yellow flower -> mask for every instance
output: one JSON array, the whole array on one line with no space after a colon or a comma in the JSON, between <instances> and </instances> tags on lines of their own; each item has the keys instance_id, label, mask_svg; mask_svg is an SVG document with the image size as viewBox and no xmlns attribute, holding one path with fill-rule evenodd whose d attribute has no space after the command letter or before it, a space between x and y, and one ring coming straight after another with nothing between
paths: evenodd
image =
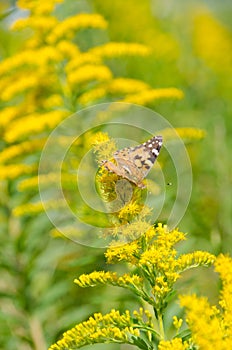
<instances>
[{"instance_id":1,"label":"yellow flower","mask_svg":"<svg viewBox=\"0 0 232 350\"><path fill-rule=\"evenodd\" d=\"M133 321L130 315L129 311L127 311L123 314L121 314L117 311L113 309L109 314L103 315L100 313L95 314L86 321L75 326L75 327L63 334L63 338L49 348L49 350L65 350L74 346L76 347L80 347L88 344L101 343L108 341L121 343L130 342L131 336L139 337L140 335L139 329L133 326Z\"/></svg>"},{"instance_id":2,"label":"yellow flower","mask_svg":"<svg viewBox=\"0 0 232 350\"><path fill-rule=\"evenodd\" d=\"M108 89L111 94L126 94L131 93L140 92L143 90L147 90L149 86L145 83L141 81L135 79L123 78L116 78L113 80L108 85Z\"/></svg>"},{"instance_id":3,"label":"yellow flower","mask_svg":"<svg viewBox=\"0 0 232 350\"><path fill-rule=\"evenodd\" d=\"M59 183L61 182L63 187L66 183L69 187L71 183L72 184L75 184L77 179L76 180L76 175L72 174L65 174L67 173L62 174L52 173L48 173L50 174L42 175L40 173L39 177L37 176L22 180L18 185L18 190L21 191L29 190L34 189L38 189L38 182L41 188L42 187L48 187L55 184L55 183Z\"/></svg>"},{"instance_id":4,"label":"yellow flower","mask_svg":"<svg viewBox=\"0 0 232 350\"><path fill-rule=\"evenodd\" d=\"M82 104L85 105L91 104L92 102L100 99L106 96L107 94L107 89L105 88L99 87L94 89L94 88L89 91L86 92L79 97L77 101Z\"/></svg>"},{"instance_id":5,"label":"yellow flower","mask_svg":"<svg viewBox=\"0 0 232 350\"><path fill-rule=\"evenodd\" d=\"M169 341L167 340L168 341L161 340L158 346L158 350L187 350L189 346L187 343L188 342L183 342L181 338L175 338Z\"/></svg>"},{"instance_id":6,"label":"yellow flower","mask_svg":"<svg viewBox=\"0 0 232 350\"><path fill-rule=\"evenodd\" d=\"M129 93L140 92L143 90L147 90L149 86L145 83L144 82L133 79L121 78L116 78L111 81L107 82L103 82L100 86L84 93L78 98L78 102L82 103L83 104L87 104L99 99L100 99L108 95L119 95L121 96ZM99 62L94 62L93 60L89 62L96 64ZM80 58L78 61L80 62ZM92 56L95 57L97 56Z\"/></svg>"},{"instance_id":7,"label":"yellow flower","mask_svg":"<svg viewBox=\"0 0 232 350\"><path fill-rule=\"evenodd\" d=\"M106 283L112 284L116 283L117 279L117 275L116 272L108 272L100 271L96 271L86 275L88 274L84 274L79 277L79 278L74 280L74 283L78 284L81 288L86 287L93 286L99 284L108 284Z\"/></svg>"},{"instance_id":8,"label":"yellow flower","mask_svg":"<svg viewBox=\"0 0 232 350\"><path fill-rule=\"evenodd\" d=\"M11 82L10 80L9 83L7 87L4 90L1 95L1 99L4 101L8 101L12 99L15 95L21 93L21 94L26 92L27 90L37 86L38 84L39 78L37 74L34 74L34 76L32 75L27 77L27 79L25 79L25 76L22 77L16 81L15 80L13 85L13 80L14 78L13 77Z\"/></svg>"},{"instance_id":9,"label":"yellow flower","mask_svg":"<svg viewBox=\"0 0 232 350\"><path fill-rule=\"evenodd\" d=\"M117 226L117 225L113 228L109 230L109 235L113 236L118 239L117 240L116 242L112 242L112 244L117 244L118 240L121 244L128 242L136 240L137 238L141 236L149 229L150 225L150 223L145 220L143 216L143 215L136 217L133 221L126 224Z\"/></svg>"},{"instance_id":10,"label":"yellow flower","mask_svg":"<svg viewBox=\"0 0 232 350\"><path fill-rule=\"evenodd\" d=\"M15 179L22 175L29 174L33 173L36 169L35 165L17 164L13 164L15 165L10 165L0 166L0 180L11 179Z\"/></svg>"},{"instance_id":11,"label":"yellow flower","mask_svg":"<svg viewBox=\"0 0 232 350\"><path fill-rule=\"evenodd\" d=\"M177 139L179 135L183 140L188 141L200 140L206 137L206 131L198 128L192 128L182 127L184 128L166 129L162 130L162 135L165 142L170 140Z\"/></svg>"},{"instance_id":12,"label":"yellow flower","mask_svg":"<svg viewBox=\"0 0 232 350\"><path fill-rule=\"evenodd\" d=\"M102 57L107 58L136 55L137 56L145 56L149 54L150 53L150 49L146 46L141 44L135 43L127 43L112 42L99 46L95 47L91 49L90 48L90 53L94 55Z\"/></svg>"},{"instance_id":13,"label":"yellow flower","mask_svg":"<svg viewBox=\"0 0 232 350\"><path fill-rule=\"evenodd\" d=\"M124 98L123 101L133 103L139 104L143 105L156 100L163 99L171 99L169 98L178 99L182 99L184 95L182 91L176 88L161 88L159 89L150 89L143 91L139 93L129 95Z\"/></svg>"},{"instance_id":14,"label":"yellow flower","mask_svg":"<svg viewBox=\"0 0 232 350\"><path fill-rule=\"evenodd\" d=\"M48 127L51 128L57 125L62 119L66 117L68 113L64 111L59 110L41 114L36 113L14 121L8 131L7 129L4 138L9 142L13 142L24 137L29 134L41 132L44 128Z\"/></svg>"},{"instance_id":15,"label":"yellow flower","mask_svg":"<svg viewBox=\"0 0 232 350\"><path fill-rule=\"evenodd\" d=\"M95 134L94 134L91 139L91 144L96 145L98 145L109 141L110 140L108 134L103 132L99 132Z\"/></svg>"},{"instance_id":16,"label":"yellow flower","mask_svg":"<svg viewBox=\"0 0 232 350\"><path fill-rule=\"evenodd\" d=\"M220 319L215 315L215 311L211 307L205 297L197 297L194 295L190 296L184 296L180 297L181 305L186 308L187 316L186 320L192 332L192 339L194 343L198 345L200 349L205 350L210 350L213 348L223 350L228 350L228 344L225 338L225 335L222 328L220 324Z\"/></svg>"},{"instance_id":17,"label":"yellow flower","mask_svg":"<svg viewBox=\"0 0 232 350\"><path fill-rule=\"evenodd\" d=\"M29 68L34 68L34 66L40 67L52 62L57 62L61 60L62 56L59 51L55 48L51 46L44 46L38 49L28 49L16 54L13 56L6 59L0 63L0 75L6 74L8 76L10 71L11 75L14 70L18 72L20 68L21 69L25 70L25 66L29 65ZM25 74L24 77L25 79Z\"/></svg>"},{"instance_id":18,"label":"yellow flower","mask_svg":"<svg viewBox=\"0 0 232 350\"><path fill-rule=\"evenodd\" d=\"M173 323L174 327L178 330L180 329L183 323L183 319L179 319L175 316L173 316Z\"/></svg>"},{"instance_id":19,"label":"yellow flower","mask_svg":"<svg viewBox=\"0 0 232 350\"><path fill-rule=\"evenodd\" d=\"M213 263L215 260L215 256L207 252L201 251L195 251L192 253L184 254L180 256L177 260L177 264L179 269L182 271L183 271L194 266L207 266L213 264Z\"/></svg>"},{"instance_id":20,"label":"yellow flower","mask_svg":"<svg viewBox=\"0 0 232 350\"><path fill-rule=\"evenodd\" d=\"M29 0L18 0L17 2L17 6L22 9L32 10L36 10L36 12L38 11L39 13L50 12L54 9L54 5L60 3L64 1L62 0L51 0L48 2L45 0L33 0L35 1Z\"/></svg>"},{"instance_id":21,"label":"yellow flower","mask_svg":"<svg viewBox=\"0 0 232 350\"><path fill-rule=\"evenodd\" d=\"M29 27L33 29L35 29L39 31L43 31L45 32L49 31L54 28L58 25L58 21L55 17L49 16L44 16L43 14L39 16L33 16L31 17L18 19L13 25L12 28L14 30L21 30Z\"/></svg>"},{"instance_id":22,"label":"yellow flower","mask_svg":"<svg viewBox=\"0 0 232 350\"><path fill-rule=\"evenodd\" d=\"M100 81L100 82L109 80L112 78L112 74L109 68L103 65L86 65L81 67L75 71L71 72L67 77L68 81L71 85L81 84L89 82L95 80Z\"/></svg>"},{"instance_id":23,"label":"yellow flower","mask_svg":"<svg viewBox=\"0 0 232 350\"><path fill-rule=\"evenodd\" d=\"M63 106L64 102L61 95L57 94L53 94L48 97L48 98L44 100L42 104L45 109L54 109L56 107Z\"/></svg>"},{"instance_id":24,"label":"yellow flower","mask_svg":"<svg viewBox=\"0 0 232 350\"><path fill-rule=\"evenodd\" d=\"M220 275L220 277L222 281L222 288L219 302L223 310L224 321L223 321L226 332L228 334L228 338L232 340L232 302L231 304L232 296L232 259L231 257L226 255L220 254L217 258L215 262L215 269Z\"/></svg>"},{"instance_id":25,"label":"yellow flower","mask_svg":"<svg viewBox=\"0 0 232 350\"><path fill-rule=\"evenodd\" d=\"M111 247L106 251L105 256L107 260L107 263L115 263L122 260L127 261L133 264L137 263L138 259L137 257L136 257L140 249L139 245L137 241L135 241L127 244L118 246Z\"/></svg>"},{"instance_id":26,"label":"yellow flower","mask_svg":"<svg viewBox=\"0 0 232 350\"><path fill-rule=\"evenodd\" d=\"M217 19L211 13L204 11L206 12L196 16L195 20L194 31L194 38L195 48L197 55L203 59L209 67L217 73L222 74L227 78L231 74L232 70L232 51L231 34L227 28Z\"/></svg>"},{"instance_id":27,"label":"yellow flower","mask_svg":"<svg viewBox=\"0 0 232 350\"><path fill-rule=\"evenodd\" d=\"M122 287L132 289L132 288L136 288L137 289L142 288L143 284L143 279L137 275L135 274L133 275L125 274L121 276L118 276L116 272L95 271L89 274L82 274L79 278L74 280L74 283L83 288L89 287L91 286L92 287L101 284L108 284Z\"/></svg>"},{"instance_id":28,"label":"yellow flower","mask_svg":"<svg viewBox=\"0 0 232 350\"><path fill-rule=\"evenodd\" d=\"M67 205L66 201L64 200L51 200L43 203L41 202L29 203L18 206L14 208L13 213L16 216L22 216L26 215L37 214L44 211L44 208L46 208L46 210L53 209L61 209L66 207Z\"/></svg>"},{"instance_id":29,"label":"yellow flower","mask_svg":"<svg viewBox=\"0 0 232 350\"><path fill-rule=\"evenodd\" d=\"M3 109L0 112L0 124L1 128L3 126L5 127L11 120L15 118L20 114L20 110L18 106L13 106L11 107L7 107Z\"/></svg>"},{"instance_id":30,"label":"yellow flower","mask_svg":"<svg viewBox=\"0 0 232 350\"><path fill-rule=\"evenodd\" d=\"M93 149L96 154L96 155L98 162L101 162L103 160L110 159L117 148L116 147L115 141L113 139L109 139L108 134L100 132L98 133L93 135L89 140L90 143L93 147Z\"/></svg>"},{"instance_id":31,"label":"yellow flower","mask_svg":"<svg viewBox=\"0 0 232 350\"><path fill-rule=\"evenodd\" d=\"M12 161L12 158L16 157L20 155L24 155L33 151L42 149L46 141L45 139L34 139L36 140L26 141L16 145L10 146L9 147L4 149L0 154L0 163L3 163L8 161Z\"/></svg>"},{"instance_id":32,"label":"yellow flower","mask_svg":"<svg viewBox=\"0 0 232 350\"><path fill-rule=\"evenodd\" d=\"M80 57L80 51L77 46L73 43L69 41L65 40L63 40L59 42L58 43L56 46L56 50L57 50L62 53L62 56L71 60L72 59L79 55Z\"/></svg>"},{"instance_id":33,"label":"yellow flower","mask_svg":"<svg viewBox=\"0 0 232 350\"><path fill-rule=\"evenodd\" d=\"M69 39L69 40L73 38L76 32L77 31L83 28L95 28L104 29L107 27L107 23L101 15L95 14L88 14L82 13L84 14L79 14L65 19L54 27L53 31L51 32L47 38L48 42L53 44L54 43L60 39L64 38Z\"/></svg>"},{"instance_id":34,"label":"yellow flower","mask_svg":"<svg viewBox=\"0 0 232 350\"><path fill-rule=\"evenodd\" d=\"M99 56L94 55L89 52L84 52L74 57L68 62L65 68L65 71L69 74L71 74L71 72L76 70L78 68L83 65L89 64L94 65L94 64L99 65L103 64L102 63L102 61Z\"/></svg>"},{"instance_id":35,"label":"yellow flower","mask_svg":"<svg viewBox=\"0 0 232 350\"><path fill-rule=\"evenodd\" d=\"M143 205L139 204L135 201L132 201L127 204L123 206L123 207L118 213L118 217L124 221L124 220L129 221L133 219L136 216L141 213L142 209L143 209Z\"/></svg>"},{"instance_id":36,"label":"yellow flower","mask_svg":"<svg viewBox=\"0 0 232 350\"><path fill-rule=\"evenodd\" d=\"M37 214L43 212L44 210L43 204L40 202L36 203L31 203L23 205L21 205L13 209L13 215L15 215L17 217L27 215Z\"/></svg>"}]
</instances>

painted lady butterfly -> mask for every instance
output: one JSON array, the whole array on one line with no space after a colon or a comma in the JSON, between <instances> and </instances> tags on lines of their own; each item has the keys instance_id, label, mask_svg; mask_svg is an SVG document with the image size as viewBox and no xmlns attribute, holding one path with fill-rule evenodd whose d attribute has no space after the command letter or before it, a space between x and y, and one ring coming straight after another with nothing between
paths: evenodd
<instances>
[{"instance_id":1,"label":"painted lady butterfly","mask_svg":"<svg viewBox=\"0 0 232 350\"><path fill-rule=\"evenodd\" d=\"M146 188L142 181L146 176L151 169L155 161L159 154L162 144L162 136L155 136L150 139L144 143L135 147L131 147L116 151L113 155L117 165L111 162L106 160L101 163L108 171L113 172L118 175L129 180L134 183L141 188Z\"/></svg>"}]
</instances>

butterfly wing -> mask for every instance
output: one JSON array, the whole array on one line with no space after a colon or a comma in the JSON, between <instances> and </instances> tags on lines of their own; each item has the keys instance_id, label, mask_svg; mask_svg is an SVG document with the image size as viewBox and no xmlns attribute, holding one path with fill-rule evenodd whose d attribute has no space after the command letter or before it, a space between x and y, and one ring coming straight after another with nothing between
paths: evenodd
<instances>
[{"instance_id":1,"label":"butterfly wing","mask_svg":"<svg viewBox=\"0 0 232 350\"><path fill-rule=\"evenodd\" d=\"M123 168L125 173L123 176L138 185L146 176L151 169L155 161L159 154L162 143L162 136L155 136L143 144L133 147L125 148L114 153L114 157L117 163L117 167L122 170Z\"/></svg>"}]
</instances>

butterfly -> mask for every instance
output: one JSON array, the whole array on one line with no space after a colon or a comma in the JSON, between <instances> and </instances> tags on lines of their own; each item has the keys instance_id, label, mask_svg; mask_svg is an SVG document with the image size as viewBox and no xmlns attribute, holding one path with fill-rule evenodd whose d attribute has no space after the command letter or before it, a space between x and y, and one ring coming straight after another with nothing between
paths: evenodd
<instances>
[{"instance_id":1,"label":"butterfly","mask_svg":"<svg viewBox=\"0 0 232 350\"><path fill-rule=\"evenodd\" d=\"M146 142L135 147L130 147L119 150L114 153L113 157L117 164L114 163L107 160L103 160L102 164L107 170L116 174L121 177L125 178L134 183L141 188L146 188L142 181L145 178L152 167L159 154L160 150L162 146L162 136L154 136Z\"/></svg>"}]
</instances>

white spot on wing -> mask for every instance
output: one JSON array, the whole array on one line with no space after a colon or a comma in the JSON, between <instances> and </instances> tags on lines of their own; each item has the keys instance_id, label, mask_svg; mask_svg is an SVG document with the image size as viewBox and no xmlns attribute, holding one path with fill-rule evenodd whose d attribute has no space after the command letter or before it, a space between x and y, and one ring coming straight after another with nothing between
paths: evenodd
<instances>
[{"instance_id":1,"label":"white spot on wing","mask_svg":"<svg viewBox=\"0 0 232 350\"><path fill-rule=\"evenodd\" d=\"M159 151L158 150L154 148L153 150L152 148L152 153L156 155L157 157L159 155Z\"/></svg>"}]
</instances>

